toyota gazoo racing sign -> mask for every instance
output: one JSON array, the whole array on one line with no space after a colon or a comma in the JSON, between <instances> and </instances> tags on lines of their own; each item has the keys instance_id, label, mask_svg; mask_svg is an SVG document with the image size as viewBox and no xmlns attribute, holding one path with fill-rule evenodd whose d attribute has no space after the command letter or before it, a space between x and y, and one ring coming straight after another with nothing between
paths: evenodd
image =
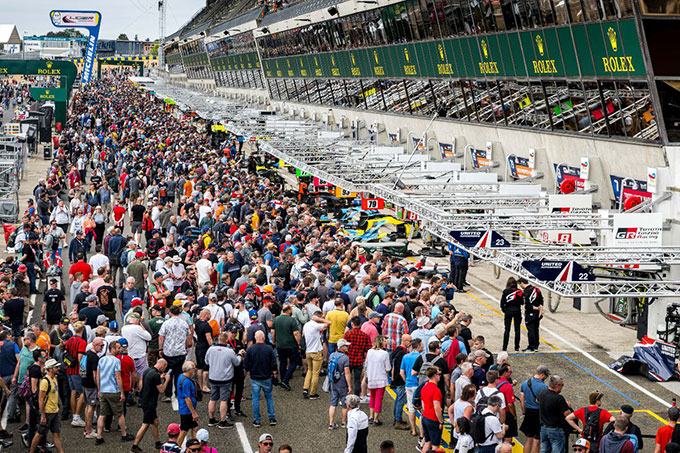
<instances>
[{"instance_id":1,"label":"toyota gazoo racing sign","mask_svg":"<svg viewBox=\"0 0 680 453\"><path fill-rule=\"evenodd\" d=\"M594 277L590 270L585 268L577 263L572 261L535 260L537 261L523 261L522 266L538 279L544 281L575 282L582 282L593 281Z\"/></svg>"},{"instance_id":2,"label":"toyota gazoo racing sign","mask_svg":"<svg viewBox=\"0 0 680 453\"><path fill-rule=\"evenodd\" d=\"M62 26L71 27L95 27L99 25L101 16L100 12L88 11L52 11L50 14L52 19L53 25L58 27Z\"/></svg>"},{"instance_id":3,"label":"toyota gazoo racing sign","mask_svg":"<svg viewBox=\"0 0 680 453\"><path fill-rule=\"evenodd\" d=\"M614 214L613 218L614 230L613 245L619 247L657 247L662 246L663 218L661 213L629 213L625 214Z\"/></svg>"},{"instance_id":4,"label":"toyota gazoo racing sign","mask_svg":"<svg viewBox=\"0 0 680 453\"><path fill-rule=\"evenodd\" d=\"M478 230L455 230L450 232L452 238L466 248L505 248L510 247L510 243L498 233L494 231Z\"/></svg>"}]
</instances>

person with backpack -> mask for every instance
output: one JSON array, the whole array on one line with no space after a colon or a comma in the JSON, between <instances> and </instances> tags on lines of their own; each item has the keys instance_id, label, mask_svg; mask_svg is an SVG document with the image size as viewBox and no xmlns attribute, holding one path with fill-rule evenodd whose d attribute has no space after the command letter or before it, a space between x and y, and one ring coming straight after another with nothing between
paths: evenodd
<instances>
[{"instance_id":1,"label":"person with backpack","mask_svg":"<svg viewBox=\"0 0 680 453\"><path fill-rule=\"evenodd\" d=\"M59 412L58 381L56 377L60 364L54 359L50 359L45 362L46 375L40 381L37 399L37 404L40 414L40 423L38 427L37 434L32 438L30 452L35 453L41 441L46 435L48 430L52 433L52 440L58 453L63 453L63 449L60 436L61 426Z\"/></svg>"},{"instance_id":2,"label":"person with backpack","mask_svg":"<svg viewBox=\"0 0 680 453\"><path fill-rule=\"evenodd\" d=\"M422 412L421 423L423 431L423 443L421 451L426 452L439 448L444 424L443 410L444 396L440 389L439 383L443 377L441 369L433 365L431 365L426 368L424 373L427 381L419 386L420 392L419 396L422 402Z\"/></svg>"},{"instance_id":3,"label":"person with backpack","mask_svg":"<svg viewBox=\"0 0 680 453\"><path fill-rule=\"evenodd\" d=\"M335 412L338 405L342 406L342 428L346 427L347 421L347 413L346 396L350 394L352 389L349 358L346 354L351 343L341 338L337 343L337 350L329 356L329 360L327 373L330 393L329 422L329 430L333 430L339 427L334 421Z\"/></svg>"},{"instance_id":4,"label":"person with backpack","mask_svg":"<svg viewBox=\"0 0 680 453\"><path fill-rule=\"evenodd\" d=\"M445 359L440 356L441 350L441 346L439 341L436 340L429 343L428 352L417 359L413 366L412 373L418 377L418 383L419 385L428 380L425 374L426 371L429 366L437 366L442 373L442 377L437 383L438 386L443 397L445 398L449 387L450 371Z\"/></svg>"},{"instance_id":5,"label":"person with backpack","mask_svg":"<svg viewBox=\"0 0 680 453\"><path fill-rule=\"evenodd\" d=\"M601 408L602 403L603 393L595 391L589 394L589 406L580 408L567 416L566 419L567 423L579 433L583 437L590 441L592 450L598 450L600 440L602 437L605 424L614 421L614 417L607 411ZM582 428L577 424L577 420L580 421Z\"/></svg>"},{"instance_id":6,"label":"person with backpack","mask_svg":"<svg viewBox=\"0 0 680 453\"><path fill-rule=\"evenodd\" d=\"M616 416L614 422L614 431L608 433L601 438L599 449L600 453L635 453L638 451L637 444L637 438L631 434L626 434L629 422L628 416L621 414Z\"/></svg>"},{"instance_id":7,"label":"person with backpack","mask_svg":"<svg viewBox=\"0 0 680 453\"><path fill-rule=\"evenodd\" d=\"M520 388L520 407L524 418L520 427L520 430L526 437L524 448L527 453L538 453L540 445L540 424L538 400L538 396L547 386L544 382L550 375L550 371L545 365L539 365L536 370L534 376L523 382Z\"/></svg>"},{"instance_id":8,"label":"person with backpack","mask_svg":"<svg viewBox=\"0 0 680 453\"><path fill-rule=\"evenodd\" d=\"M501 423L499 418L501 407L501 399L500 395L493 395L488 398L487 407L480 410L479 406L471 418L471 435L477 446L476 453L494 453L497 445L502 443L507 429L507 425Z\"/></svg>"},{"instance_id":9,"label":"person with backpack","mask_svg":"<svg viewBox=\"0 0 680 453\"><path fill-rule=\"evenodd\" d=\"M517 280L513 277L509 277L506 283L506 286L501 296L500 307L504 315L504 329L502 350L507 351L510 335L510 330L514 322L514 348L517 353L520 349L520 342L521 334L520 334L522 307L523 303L522 290L517 287Z\"/></svg>"},{"instance_id":10,"label":"person with backpack","mask_svg":"<svg viewBox=\"0 0 680 453\"><path fill-rule=\"evenodd\" d=\"M487 373L486 378L488 382L487 386L479 388L475 401L475 406L480 412L488 406L488 401L490 397L495 395L499 397L501 400L500 410L498 414L499 420L503 423L505 423L505 418L506 400L504 394L496 387L499 383L499 374L497 370L492 370Z\"/></svg>"},{"instance_id":11,"label":"person with backpack","mask_svg":"<svg viewBox=\"0 0 680 453\"><path fill-rule=\"evenodd\" d=\"M626 416L628 419L628 425L626 430L626 434L633 435L637 438L637 446L636 451L643 449L643 440L640 428L631 421L634 411L633 407L629 405L622 405L620 408L621 414ZM614 422L612 422L604 429L603 434L605 435L614 430Z\"/></svg>"}]
</instances>

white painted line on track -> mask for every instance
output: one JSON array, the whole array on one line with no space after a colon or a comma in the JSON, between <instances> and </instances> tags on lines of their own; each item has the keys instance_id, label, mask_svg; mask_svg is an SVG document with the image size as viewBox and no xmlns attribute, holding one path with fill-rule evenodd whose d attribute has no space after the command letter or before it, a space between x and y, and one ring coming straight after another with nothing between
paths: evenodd
<instances>
[{"instance_id":1,"label":"white painted line on track","mask_svg":"<svg viewBox=\"0 0 680 453\"><path fill-rule=\"evenodd\" d=\"M238 422L235 424L244 453L254 453L249 443L246 432L244 426L242 422Z\"/></svg>"},{"instance_id":2,"label":"white painted line on track","mask_svg":"<svg viewBox=\"0 0 680 453\"><path fill-rule=\"evenodd\" d=\"M565 339L551 330L541 325L540 328L569 347L582 355L628 384L647 396L653 399L661 404L665 407L671 407L670 403L626 377L620 373L610 368L605 364L584 350ZM471 287L491 300L496 301L497 299L485 291L474 285L470 285Z\"/></svg>"}]
</instances>

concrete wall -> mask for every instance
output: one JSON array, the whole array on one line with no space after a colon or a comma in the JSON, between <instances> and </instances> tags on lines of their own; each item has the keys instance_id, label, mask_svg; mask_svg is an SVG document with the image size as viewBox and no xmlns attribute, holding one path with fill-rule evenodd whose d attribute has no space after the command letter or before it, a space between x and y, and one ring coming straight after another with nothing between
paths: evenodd
<instances>
[{"instance_id":1,"label":"concrete wall","mask_svg":"<svg viewBox=\"0 0 680 453\"><path fill-rule=\"evenodd\" d=\"M662 167L667 165L663 146L658 145L619 141L537 131L503 128L472 123L463 123L436 119L426 134L430 151L433 156L441 156L437 142L451 143L455 140L456 151L465 155L466 168L471 168L471 158L465 150L468 145L478 149L484 149L488 141L493 143L493 160L499 163L500 167L494 170L502 176L506 174L507 156L513 154L522 157L528 157L530 147L536 150L536 170L545 175L541 182L547 189L555 186L554 164L564 163L576 167L580 167L581 157L590 157L590 182L597 185L599 189L593 196L594 200L600 202L602 207L609 207L613 194L609 175L646 180L647 167ZM273 101L282 111L289 111L291 105L298 113L301 107L311 116L311 112L317 112L318 119L324 114L330 114L335 120L345 115L347 125L358 119L361 129L359 138L367 138L369 133L366 127L376 121L381 124L378 138L380 142L387 143L389 133L393 134L400 130L401 139L408 149L412 149L412 137L421 137L431 120L424 118L380 113Z\"/></svg>"},{"instance_id":2,"label":"concrete wall","mask_svg":"<svg viewBox=\"0 0 680 453\"><path fill-rule=\"evenodd\" d=\"M463 153L466 167L471 169L471 160L466 148L470 146L479 149L484 149L488 141L493 143L493 160L501 164L494 171L503 177L506 173L507 155L514 154L521 157L527 157L531 148L536 150L536 171L545 174L540 181L545 188L552 189L555 185L554 164L565 164L579 168L582 157L590 157L590 183L598 186L598 191L593 194L593 200L600 203L603 208L609 208L614 197L609 175L646 180L647 167L664 167L668 165L663 146L630 141L585 137L524 129L501 128L490 125L439 120L435 120L427 131L427 138L430 152L434 157L441 156L437 142L450 143L455 142L456 152ZM332 127L344 115L346 131L350 132L351 122L358 120L360 125L359 138L368 138L369 132L367 127L376 122L380 123L378 139L380 143L388 143L388 134L395 134L399 129L401 139L410 152L412 148L412 137L421 137L431 120L426 118L323 106L276 101L271 101L271 107L287 113L293 109L298 116L301 108L305 110L307 120L315 112L318 119L327 114L331 117ZM267 90L229 88L215 88L217 95L256 102L257 96L268 97ZM188 80L184 85L199 89L207 84L203 81Z\"/></svg>"}]
</instances>

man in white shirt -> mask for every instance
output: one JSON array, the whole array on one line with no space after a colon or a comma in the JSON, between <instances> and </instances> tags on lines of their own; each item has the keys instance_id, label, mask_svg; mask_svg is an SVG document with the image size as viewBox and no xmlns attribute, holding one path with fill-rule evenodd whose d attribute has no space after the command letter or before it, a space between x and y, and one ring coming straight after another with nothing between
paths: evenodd
<instances>
[{"instance_id":1,"label":"man in white shirt","mask_svg":"<svg viewBox=\"0 0 680 453\"><path fill-rule=\"evenodd\" d=\"M215 320L218 324L220 326L220 330L222 330L224 323L225 310L221 307L217 305L217 293L210 293L208 300L208 304L205 308L209 310L211 315L210 321Z\"/></svg>"},{"instance_id":2,"label":"man in white shirt","mask_svg":"<svg viewBox=\"0 0 680 453\"><path fill-rule=\"evenodd\" d=\"M96 272L102 267L104 267L108 273L110 268L109 263L109 258L103 254L102 245L96 245L95 250L96 254L89 258L89 263L92 269Z\"/></svg>"},{"instance_id":3,"label":"man in white shirt","mask_svg":"<svg viewBox=\"0 0 680 453\"><path fill-rule=\"evenodd\" d=\"M497 445L502 443L507 426L502 424L501 423L497 416L498 411L500 410L501 400L496 394L488 398L488 407L482 411L482 415L485 416L484 422L485 424L485 441L479 444L476 451L479 453L495 453L495 449Z\"/></svg>"},{"instance_id":4,"label":"man in white shirt","mask_svg":"<svg viewBox=\"0 0 680 453\"><path fill-rule=\"evenodd\" d=\"M135 361L135 369L140 379L144 371L148 368L147 355L147 344L152 338L151 333L146 330L141 323L141 316L133 311L128 317L128 324L124 326L121 330L122 337L128 340L128 355Z\"/></svg>"},{"instance_id":5,"label":"man in white shirt","mask_svg":"<svg viewBox=\"0 0 680 453\"><path fill-rule=\"evenodd\" d=\"M195 265L197 272L198 287L203 287L206 283L210 283L210 276L214 271L213 264L208 258L210 252L204 251L201 258L197 261Z\"/></svg>"},{"instance_id":6,"label":"man in white shirt","mask_svg":"<svg viewBox=\"0 0 680 453\"><path fill-rule=\"evenodd\" d=\"M500 410L496 414L501 422L505 422L505 412L504 410L506 406L505 397L497 388L499 378L498 371L494 370L489 370L486 375L488 383L486 387L480 388L476 395L475 402L475 406L477 406L481 398L485 397L488 400L492 396L498 396L501 400Z\"/></svg>"},{"instance_id":7,"label":"man in white shirt","mask_svg":"<svg viewBox=\"0 0 680 453\"><path fill-rule=\"evenodd\" d=\"M303 388L303 397L311 399L319 399L317 391L319 374L323 363L323 346L321 341L322 331L332 324L328 320L316 318L319 322L315 320L311 320L306 323L303 328L303 335L305 340L307 365L307 372Z\"/></svg>"}]
</instances>

